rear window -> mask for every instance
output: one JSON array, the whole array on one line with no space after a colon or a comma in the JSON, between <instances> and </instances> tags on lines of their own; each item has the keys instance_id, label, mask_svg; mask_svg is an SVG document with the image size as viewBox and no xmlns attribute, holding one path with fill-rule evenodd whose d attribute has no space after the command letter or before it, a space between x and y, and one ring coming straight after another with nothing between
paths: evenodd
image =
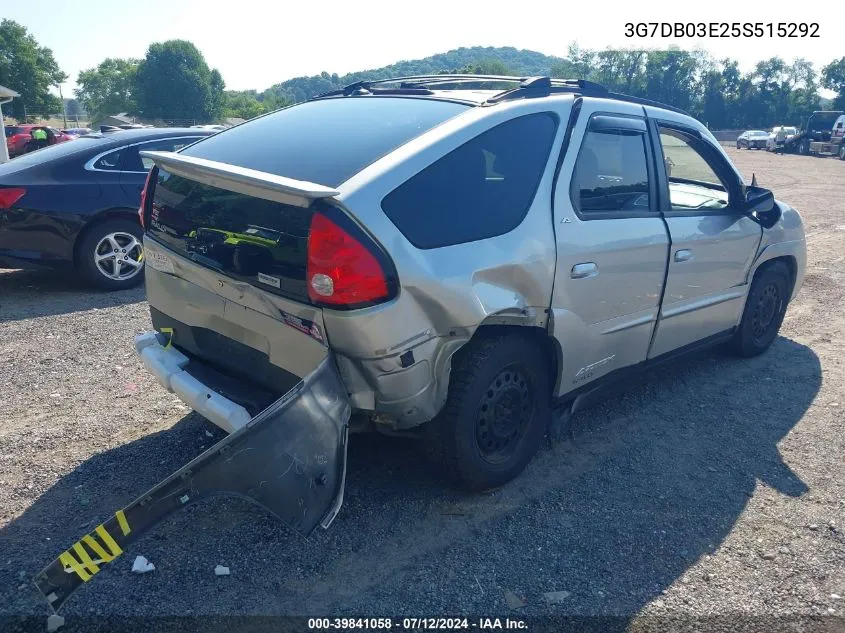
<instances>
[{"instance_id":1,"label":"rear window","mask_svg":"<svg viewBox=\"0 0 845 633\"><path fill-rule=\"evenodd\" d=\"M305 273L307 254L307 241L313 210L253 197L189 180L160 169L157 176L148 232L158 240L189 259L239 280L251 283L265 290L300 300L308 300Z\"/></svg>"},{"instance_id":2,"label":"rear window","mask_svg":"<svg viewBox=\"0 0 845 633\"><path fill-rule=\"evenodd\" d=\"M392 150L465 110L468 106L451 102L428 99L388 97L347 97L306 102L250 121L210 137L186 150L185 154L333 187L337 186L368 165Z\"/></svg>"},{"instance_id":3,"label":"rear window","mask_svg":"<svg viewBox=\"0 0 845 633\"><path fill-rule=\"evenodd\" d=\"M25 128L14 126L8 126L4 128L5 132L5 137L10 137L14 135L22 133L26 131Z\"/></svg>"}]
</instances>

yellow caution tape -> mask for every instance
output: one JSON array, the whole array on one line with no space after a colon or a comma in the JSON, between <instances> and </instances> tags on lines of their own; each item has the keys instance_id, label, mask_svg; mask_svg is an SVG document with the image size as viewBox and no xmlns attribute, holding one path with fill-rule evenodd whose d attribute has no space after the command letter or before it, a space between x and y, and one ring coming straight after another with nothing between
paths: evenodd
<instances>
[{"instance_id":1,"label":"yellow caution tape","mask_svg":"<svg viewBox=\"0 0 845 633\"><path fill-rule=\"evenodd\" d=\"M79 562L67 551L60 555L59 559L66 571L75 571L83 582L87 582L91 576Z\"/></svg>"},{"instance_id":2,"label":"yellow caution tape","mask_svg":"<svg viewBox=\"0 0 845 633\"><path fill-rule=\"evenodd\" d=\"M115 514L117 520L120 527L121 531L124 536L128 535L131 531L127 520L122 510L118 510Z\"/></svg>"},{"instance_id":3,"label":"yellow caution tape","mask_svg":"<svg viewBox=\"0 0 845 633\"><path fill-rule=\"evenodd\" d=\"M108 532L102 524L95 528L95 532L105 546L104 548L91 534L83 536L81 540L74 544L72 549L76 557L68 550L59 555L59 560L66 571L77 573L83 582L87 582L92 576L100 571L99 563L106 563L111 561L122 553L122 549ZM128 523L122 511L115 514L124 535L128 534L130 530ZM98 558L97 563L93 560L84 545L87 545Z\"/></svg>"},{"instance_id":4,"label":"yellow caution tape","mask_svg":"<svg viewBox=\"0 0 845 633\"><path fill-rule=\"evenodd\" d=\"M161 328L160 332L165 334L169 334L168 342L164 349L168 349L173 346L172 345L172 341L174 333L174 332L173 328Z\"/></svg>"},{"instance_id":5,"label":"yellow caution tape","mask_svg":"<svg viewBox=\"0 0 845 633\"><path fill-rule=\"evenodd\" d=\"M118 556L122 553L122 549L120 547L106 530L102 524L101 524L94 529L97 534L109 549L114 557Z\"/></svg>"},{"instance_id":6,"label":"yellow caution tape","mask_svg":"<svg viewBox=\"0 0 845 633\"><path fill-rule=\"evenodd\" d=\"M88 553L81 543L79 542L74 544L73 549L82 565L93 575L97 573L100 569L98 565L93 561Z\"/></svg>"},{"instance_id":7,"label":"yellow caution tape","mask_svg":"<svg viewBox=\"0 0 845 633\"><path fill-rule=\"evenodd\" d=\"M91 535L86 535L82 538L82 542L90 548L99 558L103 562L109 562L115 558L104 549L100 545Z\"/></svg>"}]
</instances>

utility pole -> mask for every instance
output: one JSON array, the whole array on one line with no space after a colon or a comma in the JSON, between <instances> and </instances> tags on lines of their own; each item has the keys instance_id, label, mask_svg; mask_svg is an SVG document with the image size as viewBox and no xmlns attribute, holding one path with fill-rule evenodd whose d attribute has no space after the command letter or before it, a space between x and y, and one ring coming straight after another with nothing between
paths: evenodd
<instances>
[{"instance_id":1,"label":"utility pole","mask_svg":"<svg viewBox=\"0 0 845 633\"><path fill-rule=\"evenodd\" d=\"M67 129L67 120L66 113L65 104L62 93L61 83L59 82L58 87L60 95L60 99L62 104L63 124L63 129Z\"/></svg>"}]
</instances>

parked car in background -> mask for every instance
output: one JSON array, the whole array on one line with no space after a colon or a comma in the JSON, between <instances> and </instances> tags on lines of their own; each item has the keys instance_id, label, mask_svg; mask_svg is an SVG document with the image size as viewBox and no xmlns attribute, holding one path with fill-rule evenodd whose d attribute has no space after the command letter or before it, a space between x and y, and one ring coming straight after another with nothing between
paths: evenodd
<instances>
[{"instance_id":1,"label":"parked car in background","mask_svg":"<svg viewBox=\"0 0 845 633\"><path fill-rule=\"evenodd\" d=\"M22 125L13 125L5 127L5 132L7 147L10 158L39 149L33 140L32 131L36 129L43 129L47 135L47 145L53 145L75 139L75 135L64 132L48 126L29 124Z\"/></svg>"},{"instance_id":2,"label":"parked car in background","mask_svg":"<svg viewBox=\"0 0 845 633\"><path fill-rule=\"evenodd\" d=\"M94 132L91 128L83 127L77 127L75 128L70 128L61 131L65 133L76 136L80 136Z\"/></svg>"},{"instance_id":3,"label":"parked car in background","mask_svg":"<svg viewBox=\"0 0 845 633\"><path fill-rule=\"evenodd\" d=\"M736 149L765 149L769 138L769 133L763 130L751 130L743 132L737 139L736 144Z\"/></svg>"},{"instance_id":4,"label":"parked car in background","mask_svg":"<svg viewBox=\"0 0 845 633\"><path fill-rule=\"evenodd\" d=\"M75 142L58 145L23 155L0 166L0 267L17 268L39 265L62 268L70 264L90 284L107 289L126 288L142 282L143 258L140 227L137 214L142 189L152 161L141 157L138 152L143 149L173 151L208 135L210 131L182 128L149 128L105 134L97 133L80 136Z\"/></svg>"},{"instance_id":5,"label":"parked car in background","mask_svg":"<svg viewBox=\"0 0 845 633\"><path fill-rule=\"evenodd\" d=\"M767 151L783 151L787 144L788 143L792 142L798 133L798 129L793 126L775 126L769 134L766 147ZM778 141L779 138L783 140Z\"/></svg>"}]
</instances>

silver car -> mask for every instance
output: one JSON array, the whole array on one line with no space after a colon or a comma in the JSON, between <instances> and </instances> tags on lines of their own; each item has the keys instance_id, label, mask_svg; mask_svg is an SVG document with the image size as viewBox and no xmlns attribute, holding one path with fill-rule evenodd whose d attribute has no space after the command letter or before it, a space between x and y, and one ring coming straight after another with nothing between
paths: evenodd
<instances>
[{"instance_id":1,"label":"silver car","mask_svg":"<svg viewBox=\"0 0 845 633\"><path fill-rule=\"evenodd\" d=\"M524 470L553 422L585 405L608 384L656 363L708 345L727 343L740 357L761 354L771 345L805 274L805 239L800 215L765 189L746 183L709 131L695 119L673 108L613 93L585 81L441 75L363 82L220 132L176 153L144 152L155 164L139 211L145 228L146 286L154 330L135 340L142 362L167 388L230 435L128 507L105 528L121 547L162 516L192 500L220 491L252 498L304 534L330 523L342 504L349 428L419 436L449 477L475 491L501 486ZM41 590L59 604L80 581L57 563L42 574Z\"/></svg>"}]
</instances>

